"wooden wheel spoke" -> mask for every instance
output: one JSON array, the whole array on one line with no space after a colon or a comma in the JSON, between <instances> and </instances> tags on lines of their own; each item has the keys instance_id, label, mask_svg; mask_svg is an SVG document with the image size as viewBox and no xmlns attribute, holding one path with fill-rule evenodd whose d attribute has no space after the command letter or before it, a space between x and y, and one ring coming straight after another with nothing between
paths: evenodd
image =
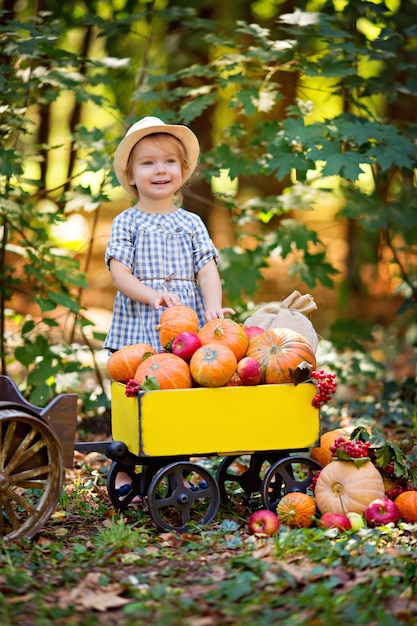
<instances>
[{"instance_id":1,"label":"wooden wheel spoke","mask_svg":"<svg viewBox=\"0 0 417 626\"><path fill-rule=\"evenodd\" d=\"M11 488L9 488L5 491L5 495L9 497L9 503L10 505L10 500L14 500L17 504L29 514L35 516L38 512L36 507L34 506L27 500ZM7 503L6 508L7 510Z\"/></svg>"},{"instance_id":2,"label":"wooden wheel spoke","mask_svg":"<svg viewBox=\"0 0 417 626\"><path fill-rule=\"evenodd\" d=\"M25 463L36 454L43 448L45 447L45 443L42 438L29 447L28 446L33 439L33 437L36 433L36 431L31 431L25 439L23 440L14 453L7 466L7 470L10 475L16 467ZM29 436L33 433L32 437Z\"/></svg>"},{"instance_id":3,"label":"wooden wheel spoke","mask_svg":"<svg viewBox=\"0 0 417 626\"><path fill-rule=\"evenodd\" d=\"M14 435L16 428L16 421L11 421L6 428L4 438L2 437L0 441L0 469L4 468L8 453L11 448L13 441Z\"/></svg>"},{"instance_id":4,"label":"wooden wheel spoke","mask_svg":"<svg viewBox=\"0 0 417 626\"><path fill-rule=\"evenodd\" d=\"M19 520L11 504L9 499L4 496L6 495L2 496L3 506L10 524L15 530L19 528L21 524L21 520ZM2 520L2 525L3 523L3 519ZM3 518L3 514L2 517Z\"/></svg>"},{"instance_id":5,"label":"wooden wheel spoke","mask_svg":"<svg viewBox=\"0 0 417 626\"><path fill-rule=\"evenodd\" d=\"M33 478L39 477L40 476L44 476L49 474L51 470L50 466L46 465L46 466L35 467L31 469L26 470L13 474L9 476L9 480L15 485L22 485L22 482L28 481Z\"/></svg>"}]
</instances>

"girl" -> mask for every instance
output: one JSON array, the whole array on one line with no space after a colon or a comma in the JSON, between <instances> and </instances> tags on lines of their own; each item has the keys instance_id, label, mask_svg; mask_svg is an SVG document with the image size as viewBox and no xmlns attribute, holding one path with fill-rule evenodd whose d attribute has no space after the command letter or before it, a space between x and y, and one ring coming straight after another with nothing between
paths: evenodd
<instances>
[{"instance_id":1,"label":"girl","mask_svg":"<svg viewBox=\"0 0 417 626\"><path fill-rule=\"evenodd\" d=\"M234 313L234 309L222 308L222 288L217 266L217 252L201 219L196 215L176 206L174 202L175 195L195 170L200 152L197 137L186 126L166 125L156 117L146 117L132 126L116 150L114 161L116 175L121 185L136 199L136 203L114 219L105 255L105 261L117 290L110 329L104 345L112 351L137 343L150 344L157 352L162 349L157 328L162 308L182 304L192 307L198 314L201 325L210 320L224 317L225 313ZM116 478L117 496L130 504L141 500L132 492L131 479L125 472L119 472Z\"/></svg>"},{"instance_id":2,"label":"girl","mask_svg":"<svg viewBox=\"0 0 417 626\"><path fill-rule=\"evenodd\" d=\"M157 328L162 308L181 304L190 306L197 312L201 325L210 320L224 317L225 313L234 313L233 309L222 307L222 288L217 266L217 252L205 226L200 217L174 205L174 197L196 168L199 155L199 143L193 132L185 126L169 125L154 117L145 117L130 128L116 150L114 161L116 175L121 185L136 198L136 203L114 219L105 256L105 261L117 291L110 329L104 345L112 351L137 343L148 343L157 351L161 350Z\"/></svg>"}]
</instances>

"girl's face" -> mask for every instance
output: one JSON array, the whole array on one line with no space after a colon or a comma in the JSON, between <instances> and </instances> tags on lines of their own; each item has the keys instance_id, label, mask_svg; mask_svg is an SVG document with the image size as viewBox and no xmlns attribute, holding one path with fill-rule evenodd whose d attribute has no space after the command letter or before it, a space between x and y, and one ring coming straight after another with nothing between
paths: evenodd
<instances>
[{"instance_id":1,"label":"girl's face","mask_svg":"<svg viewBox=\"0 0 417 626\"><path fill-rule=\"evenodd\" d=\"M182 165L183 161L180 149L173 137L159 135L155 137L149 136L140 140L134 147L129 158L129 183L136 186L140 199L159 200L164 200L174 196L181 186L183 178L182 171Z\"/></svg>"}]
</instances>

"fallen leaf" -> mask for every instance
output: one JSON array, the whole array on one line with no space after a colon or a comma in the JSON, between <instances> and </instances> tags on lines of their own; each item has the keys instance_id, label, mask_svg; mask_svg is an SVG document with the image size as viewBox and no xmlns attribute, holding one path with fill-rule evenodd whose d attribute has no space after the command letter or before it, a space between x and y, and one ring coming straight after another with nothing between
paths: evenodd
<instances>
[{"instance_id":1,"label":"fallen leaf","mask_svg":"<svg viewBox=\"0 0 417 626\"><path fill-rule=\"evenodd\" d=\"M91 608L101 612L113 608L117 608L123 606L129 602L129 600L118 595L118 594L110 592L104 592L97 593L91 592L81 597L77 602L85 608Z\"/></svg>"},{"instance_id":2,"label":"fallen leaf","mask_svg":"<svg viewBox=\"0 0 417 626\"><path fill-rule=\"evenodd\" d=\"M275 547L274 543L266 543L253 551L251 555L255 558L262 558L272 555L270 554L275 554Z\"/></svg>"}]
</instances>

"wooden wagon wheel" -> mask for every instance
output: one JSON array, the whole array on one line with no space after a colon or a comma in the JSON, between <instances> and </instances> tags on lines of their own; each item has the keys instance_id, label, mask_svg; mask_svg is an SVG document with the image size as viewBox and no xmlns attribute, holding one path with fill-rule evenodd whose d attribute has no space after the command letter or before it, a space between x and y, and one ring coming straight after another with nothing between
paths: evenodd
<instances>
[{"instance_id":1,"label":"wooden wagon wheel","mask_svg":"<svg viewBox=\"0 0 417 626\"><path fill-rule=\"evenodd\" d=\"M293 455L282 459L273 464L266 473L261 486L261 494L263 506L270 510L275 511L278 504L283 495L287 493L296 491L306 493L313 479L315 473L323 468L322 466L314 460L300 455Z\"/></svg>"},{"instance_id":2,"label":"wooden wagon wheel","mask_svg":"<svg viewBox=\"0 0 417 626\"><path fill-rule=\"evenodd\" d=\"M0 402L0 535L6 543L23 538L31 539L39 531L55 509L61 491L65 473L61 446L55 434L45 421L8 402Z\"/></svg>"},{"instance_id":3,"label":"wooden wagon wheel","mask_svg":"<svg viewBox=\"0 0 417 626\"><path fill-rule=\"evenodd\" d=\"M250 504L252 499L260 498L260 493L262 481L266 472L272 464L287 455L280 452L272 452L256 452L251 455L228 456L224 458L218 468L216 476L219 487L221 499L224 503L229 503L236 498L242 499Z\"/></svg>"},{"instance_id":4,"label":"wooden wagon wheel","mask_svg":"<svg viewBox=\"0 0 417 626\"><path fill-rule=\"evenodd\" d=\"M167 531L185 532L191 530L193 525L203 526L208 524L215 518L220 502L220 495L217 482L207 470L197 464L189 462L174 462L159 470L154 476L148 489L147 502L151 515L160 530Z\"/></svg>"}]
</instances>

